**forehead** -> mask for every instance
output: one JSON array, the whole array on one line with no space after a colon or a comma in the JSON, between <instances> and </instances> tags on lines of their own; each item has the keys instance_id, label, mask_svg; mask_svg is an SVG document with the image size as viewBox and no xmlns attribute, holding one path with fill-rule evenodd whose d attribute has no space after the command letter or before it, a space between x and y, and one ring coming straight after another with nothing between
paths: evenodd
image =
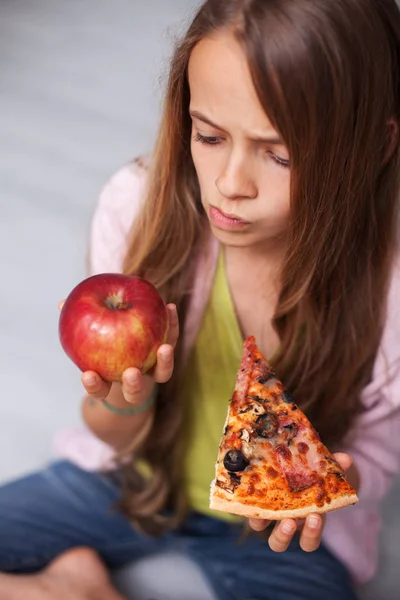
<instances>
[{"instance_id":1,"label":"forehead","mask_svg":"<svg viewBox=\"0 0 400 600\"><path fill-rule=\"evenodd\" d=\"M188 72L191 100L191 108L206 113L208 117L218 122L221 126L253 130L269 130L273 128L258 98L252 80L246 57L241 47L232 34L224 32L205 38L197 44L192 52L189 62Z\"/></svg>"}]
</instances>

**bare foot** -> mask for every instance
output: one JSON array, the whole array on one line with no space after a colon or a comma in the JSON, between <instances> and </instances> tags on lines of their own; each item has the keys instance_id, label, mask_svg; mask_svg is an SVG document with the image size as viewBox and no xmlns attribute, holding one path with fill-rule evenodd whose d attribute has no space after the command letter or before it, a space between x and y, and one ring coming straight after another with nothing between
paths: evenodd
<instances>
[{"instance_id":1,"label":"bare foot","mask_svg":"<svg viewBox=\"0 0 400 600\"><path fill-rule=\"evenodd\" d=\"M126 600L113 586L106 568L98 556L93 550L86 548L79 548L68 551L57 558L43 571L36 575L28 576L0 575L0 599L5 600Z\"/></svg>"}]
</instances>

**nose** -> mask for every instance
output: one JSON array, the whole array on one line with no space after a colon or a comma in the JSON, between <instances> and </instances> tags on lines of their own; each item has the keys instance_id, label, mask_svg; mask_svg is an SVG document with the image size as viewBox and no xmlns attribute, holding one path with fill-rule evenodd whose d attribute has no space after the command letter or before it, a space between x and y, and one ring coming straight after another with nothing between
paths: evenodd
<instances>
[{"instance_id":1,"label":"nose","mask_svg":"<svg viewBox=\"0 0 400 600\"><path fill-rule=\"evenodd\" d=\"M251 170L248 165L245 157L239 159L231 157L225 168L216 180L215 183L219 193L228 199L232 200L239 199L256 199L258 192L254 179L251 174Z\"/></svg>"}]
</instances>

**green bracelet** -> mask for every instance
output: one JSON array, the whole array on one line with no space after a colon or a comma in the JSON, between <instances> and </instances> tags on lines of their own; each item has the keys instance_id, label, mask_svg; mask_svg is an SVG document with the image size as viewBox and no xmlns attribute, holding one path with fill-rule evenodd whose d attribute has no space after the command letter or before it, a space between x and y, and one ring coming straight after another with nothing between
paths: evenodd
<instances>
[{"instance_id":1,"label":"green bracelet","mask_svg":"<svg viewBox=\"0 0 400 600\"><path fill-rule=\"evenodd\" d=\"M109 411L119 415L131 415L138 414L145 411L153 405L156 399L157 391L155 391L148 399L146 402L138 406L133 406L129 408L123 409L118 408L112 405L104 398L102 401L103 406L109 410Z\"/></svg>"}]
</instances>

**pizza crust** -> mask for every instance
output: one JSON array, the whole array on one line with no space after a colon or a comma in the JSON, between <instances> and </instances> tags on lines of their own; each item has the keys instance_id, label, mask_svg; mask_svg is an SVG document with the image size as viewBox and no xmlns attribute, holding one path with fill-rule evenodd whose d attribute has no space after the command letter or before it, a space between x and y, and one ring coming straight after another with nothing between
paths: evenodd
<instances>
[{"instance_id":1,"label":"pizza crust","mask_svg":"<svg viewBox=\"0 0 400 600\"><path fill-rule=\"evenodd\" d=\"M268 520L281 520L285 518L289 518L298 519L307 517L309 514L314 513L322 514L354 504L359 500L356 494L347 495L334 499L328 504L321 506L313 505L291 510L269 510L247 505L236 501L227 500L221 497L215 496L212 491L210 499L210 508L212 509L230 513L250 518L256 518Z\"/></svg>"}]
</instances>

